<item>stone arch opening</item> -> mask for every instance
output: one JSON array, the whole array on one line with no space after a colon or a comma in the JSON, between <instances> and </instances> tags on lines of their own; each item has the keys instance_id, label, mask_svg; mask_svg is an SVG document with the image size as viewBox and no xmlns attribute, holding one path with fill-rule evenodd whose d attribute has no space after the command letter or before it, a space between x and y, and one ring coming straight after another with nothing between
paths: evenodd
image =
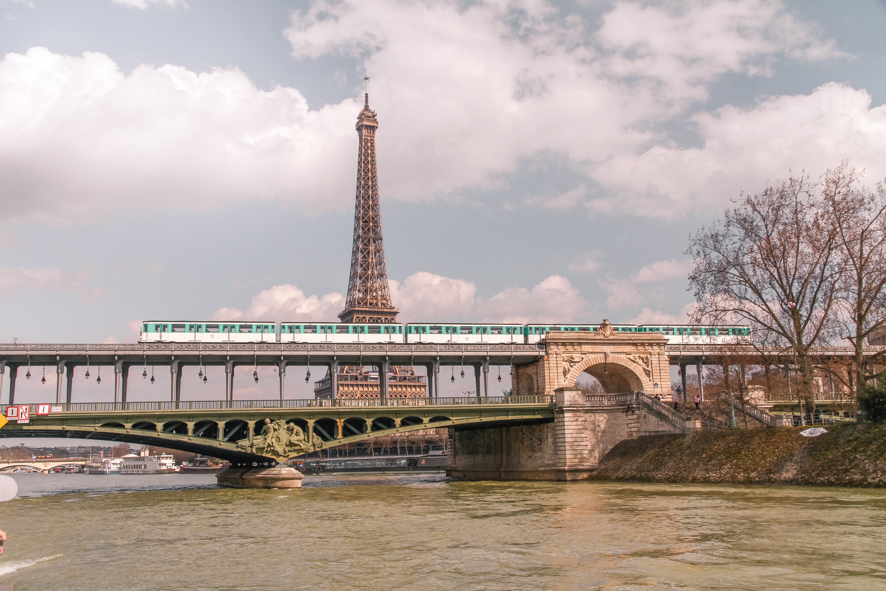
<instances>
[{"instance_id":1,"label":"stone arch opening","mask_svg":"<svg viewBox=\"0 0 886 591\"><path fill-rule=\"evenodd\" d=\"M595 378L606 393L610 394L649 390L651 387L641 368L628 359L618 355L608 355L601 354L587 357L583 359L573 367L568 376L567 383L571 383L574 387L578 387L578 377L585 373Z\"/></svg>"}]
</instances>

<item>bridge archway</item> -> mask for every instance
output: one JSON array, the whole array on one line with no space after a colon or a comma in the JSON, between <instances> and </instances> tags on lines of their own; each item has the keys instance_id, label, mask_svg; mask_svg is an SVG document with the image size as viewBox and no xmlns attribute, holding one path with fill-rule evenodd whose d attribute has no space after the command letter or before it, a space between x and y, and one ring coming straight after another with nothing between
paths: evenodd
<instances>
[{"instance_id":1,"label":"bridge archway","mask_svg":"<svg viewBox=\"0 0 886 591\"><path fill-rule=\"evenodd\" d=\"M582 373L586 373L598 380L606 393L617 393L633 391L653 391L653 384L641 365L622 355L597 354L585 357L576 363L567 374L566 383L573 387L577 387L576 383L578 378Z\"/></svg>"}]
</instances>

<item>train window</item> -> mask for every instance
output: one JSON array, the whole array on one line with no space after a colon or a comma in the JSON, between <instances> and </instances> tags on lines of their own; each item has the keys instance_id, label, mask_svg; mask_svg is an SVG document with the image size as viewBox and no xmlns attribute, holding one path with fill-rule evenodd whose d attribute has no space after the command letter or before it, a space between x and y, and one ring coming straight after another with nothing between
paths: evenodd
<instances>
[{"instance_id":1,"label":"train window","mask_svg":"<svg viewBox=\"0 0 886 591\"><path fill-rule=\"evenodd\" d=\"M209 324L205 325L205 332L212 333L218 333L219 331L219 325L217 324Z\"/></svg>"},{"instance_id":2,"label":"train window","mask_svg":"<svg viewBox=\"0 0 886 591\"><path fill-rule=\"evenodd\" d=\"M461 326L459 330L460 334L472 334L474 333L473 328L475 327L467 326Z\"/></svg>"},{"instance_id":3,"label":"train window","mask_svg":"<svg viewBox=\"0 0 886 591\"><path fill-rule=\"evenodd\" d=\"M443 334L443 327L439 326L430 326L429 328L430 334Z\"/></svg>"},{"instance_id":4,"label":"train window","mask_svg":"<svg viewBox=\"0 0 886 591\"><path fill-rule=\"evenodd\" d=\"M183 324L173 324L172 327L172 332L185 332L185 325Z\"/></svg>"},{"instance_id":5,"label":"train window","mask_svg":"<svg viewBox=\"0 0 886 591\"><path fill-rule=\"evenodd\" d=\"M239 331L237 332L244 333L252 333L253 331L253 326L248 324L240 324L239 327Z\"/></svg>"},{"instance_id":6,"label":"train window","mask_svg":"<svg viewBox=\"0 0 886 591\"><path fill-rule=\"evenodd\" d=\"M490 334L501 335L501 334L505 334L502 326L491 326L493 327L488 327L490 331Z\"/></svg>"},{"instance_id":7,"label":"train window","mask_svg":"<svg viewBox=\"0 0 886 591\"><path fill-rule=\"evenodd\" d=\"M319 331L317 325L304 325L303 328L303 332L309 334L315 334Z\"/></svg>"}]
</instances>

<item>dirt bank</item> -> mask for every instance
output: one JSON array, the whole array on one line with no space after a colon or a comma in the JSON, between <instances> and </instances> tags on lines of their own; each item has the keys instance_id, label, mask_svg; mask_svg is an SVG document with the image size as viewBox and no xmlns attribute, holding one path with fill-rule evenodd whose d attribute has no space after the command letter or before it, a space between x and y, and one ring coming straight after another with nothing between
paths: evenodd
<instances>
[{"instance_id":1,"label":"dirt bank","mask_svg":"<svg viewBox=\"0 0 886 591\"><path fill-rule=\"evenodd\" d=\"M824 427L830 432L816 438L806 438L799 435L802 428L744 429L699 432L691 435L665 435L647 436L619 443L603 458L592 479L610 481L633 481L683 483L743 483L873 487L886 487L886 424L846 424Z\"/></svg>"}]
</instances>

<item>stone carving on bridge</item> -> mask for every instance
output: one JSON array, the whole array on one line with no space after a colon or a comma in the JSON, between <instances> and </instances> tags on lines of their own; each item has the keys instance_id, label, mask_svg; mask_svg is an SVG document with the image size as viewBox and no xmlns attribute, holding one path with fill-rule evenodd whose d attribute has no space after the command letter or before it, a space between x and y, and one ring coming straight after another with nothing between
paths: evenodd
<instances>
[{"instance_id":1,"label":"stone carving on bridge","mask_svg":"<svg viewBox=\"0 0 886 591\"><path fill-rule=\"evenodd\" d=\"M573 367L579 363L583 360L583 356L577 355L567 355L563 357L563 375L565 380L573 368Z\"/></svg>"},{"instance_id":2,"label":"stone carving on bridge","mask_svg":"<svg viewBox=\"0 0 886 591\"><path fill-rule=\"evenodd\" d=\"M248 438L239 440L237 444L238 449L258 455L277 458L287 458L322 449L322 442L309 442L301 428L294 424L279 420L266 419L260 435L254 437L251 442Z\"/></svg>"},{"instance_id":3,"label":"stone carving on bridge","mask_svg":"<svg viewBox=\"0 0 886 591\"><path fill-rule=\"evenodd\" d=\"M648 379L652 379L652 370L651 359L650 355L630 354L626 356L632 362L641 367L645 374Z\"/></svg>"},{"instance_id":4,"label":"stone carving on bridge","mask_svg":"<svg viewBox=\"0 0 886 591\"><path fill-rule=\"evenodd\" d=\"M608 319L604 319L603 323L599 326L596 332L605 338L611 337L614 333L614 330Z\"/></svg>"}]
</instances>

